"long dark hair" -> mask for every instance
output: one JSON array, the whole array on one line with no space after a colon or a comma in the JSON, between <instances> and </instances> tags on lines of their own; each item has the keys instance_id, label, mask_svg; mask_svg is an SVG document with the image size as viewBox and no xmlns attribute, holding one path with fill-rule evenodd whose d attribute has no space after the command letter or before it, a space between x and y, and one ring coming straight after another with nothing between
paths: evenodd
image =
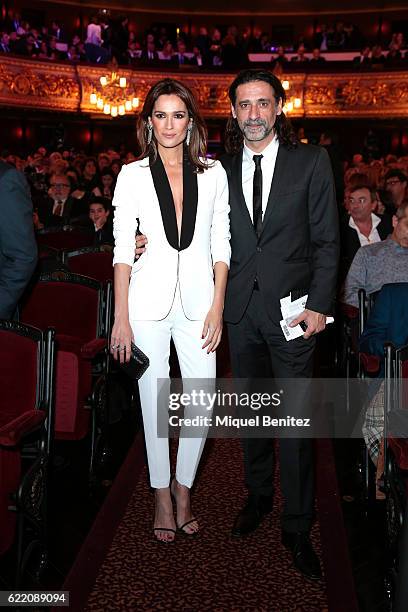
<instances>
[{"instance_id":1,"label":"long dark hair","mask_svg":"<svg viewBox=\"0 0 408 612\"><path fill-rule=\"evenodd\" d=\"M191 90L179 81L169 78L167 78L159 81L151 87L147 95L141 112L137 121L137 136L141 151L140 159L149 156L152 162L156 160L158 152L157 147L157 142L153 133L150 145L148 142L148 120L152 114L154 106L158 98L162 95L177 95L185 104L190 118L193 121L190 139L190 143L187 149L190 162L195 168L197 172L202 172L210 166L206 160L207 142L207 130L199 109L198 104Z\"/></svg>"},{"instance_id":2,"label":"long dark hair","mask_svg":"<svg viewBox=\"0 0 408 612\"><path fill-rule=\"evenodd\" d=\"M248 69L240 72L230 86L229 91L229 97L232 104L235 108L237 88L241 85L255 81L263 81L267 83L272 87L276 104L281 101L283 106L286 101L286 95L281 82L276 76L267 70L252 69ZM225 145L226 151L230 154L237 154L243 147L244 137L237 120L231 116L227 123L225 134ZM288 148L296 148L298 141L290 122L283 112L279 115L277 115L274 128L280 144Z\"/></svg>"}]
</instances>

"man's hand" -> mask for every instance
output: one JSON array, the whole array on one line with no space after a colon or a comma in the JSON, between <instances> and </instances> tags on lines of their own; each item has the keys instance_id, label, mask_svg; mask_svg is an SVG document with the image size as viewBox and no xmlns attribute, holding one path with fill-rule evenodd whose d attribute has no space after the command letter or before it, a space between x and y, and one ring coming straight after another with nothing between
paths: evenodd
<instances>
[{"instance_id":1,"label":"man's hand","mask_svg":"<svg viewBox=\"0 0 408 612\"><path fill-rule=\"evenodd\" d=\"M139 259L140 256L145 252L146 248L145 246L148 242L147 237L142 234L138 234L140 235L136 235L135 246L135 259Z\"/></svg>"},{"instance_id":2,"label":"man's hand","mask_svg":"<svg viewBox=\"0 0 408 612\"><path fill-rule=\"evenodd\" d=\"M290 323L289 327L295 327L303 321L307 328L303 336L306 339L324 330L326 326L326 316L320 313L311 310L305 309L299 316ZM303 330L303 324L302 327Z\"/></svg>"}]
</instances>

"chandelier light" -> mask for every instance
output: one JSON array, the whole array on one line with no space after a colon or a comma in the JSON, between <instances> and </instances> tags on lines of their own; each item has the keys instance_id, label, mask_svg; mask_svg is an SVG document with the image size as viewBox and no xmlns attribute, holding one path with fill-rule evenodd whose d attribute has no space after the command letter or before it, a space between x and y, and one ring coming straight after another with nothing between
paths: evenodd
<instances>
[{"instance_id":1,"label":"chandelier light","mask_svg":"<svg viewBox=\"0 0 408 612\"><path fill-rule=\"evenodd\" d=\"M292 82L292 84L287 80L282 80L282 86L286 93L286 102L283 108L283 111L288 114L298 111L301 111L303 103L298 91L292 91L292 89L297 89Z\"/></svg>"},{"instance_id":2,"label":"chandelier light","mask_svg":"<svg viewBox=\"0 0 408 612\"><path fill-rule=\"evenodd\" d=\"M96 109L104 114L112 117L123 116L128 112L134 112L138 109L140 101L134 88L130 85L125 77L120 75L116 70L114 63L110 75L104 75L100 77L99 82L90 95L90 102Z\"/></svg>"}]
</instances>

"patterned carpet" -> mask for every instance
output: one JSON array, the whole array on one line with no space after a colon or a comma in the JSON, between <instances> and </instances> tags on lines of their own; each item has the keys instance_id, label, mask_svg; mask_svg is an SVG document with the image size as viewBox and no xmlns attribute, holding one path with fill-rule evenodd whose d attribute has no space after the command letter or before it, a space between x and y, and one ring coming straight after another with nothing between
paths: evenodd
<instances>
[{"instance_id":1,"label":"patterned carpet","mask_svg":"<svg viewBox=\"0 0 408 612\"><path fill-rule=\"evenodd\" d=\"M118 526L112 542L98 573L85 608L87 612L127 611L240 612L251 611L264 612L324 612L329 610L325 582L308 582L292 568L290 555L280 544L279 518L281 499L277 491L274 510L255 533L242 540L232 540L229 535L233 518L244 500L241 446L238 440L210 440L207 445L193 497L193 506L202 530L198 538L192 541L179 536L174 544L166 545L155 542L152 530L153 496L148 487L145 468L138 480L123 517ZM317 552L321 554L320 530L317 523L311 535Z\"/></svg>"}]
</instances>

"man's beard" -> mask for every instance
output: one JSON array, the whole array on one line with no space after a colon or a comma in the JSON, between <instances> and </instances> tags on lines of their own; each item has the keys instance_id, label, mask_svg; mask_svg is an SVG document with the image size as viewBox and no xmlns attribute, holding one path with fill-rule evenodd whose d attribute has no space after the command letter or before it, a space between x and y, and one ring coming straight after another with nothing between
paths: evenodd
<instances>
[{"instance_id":1,"label":"man's beard","mask_svg":"<svg viewBox=\"0 0 408 612\"><path fill-rule=\"evenodd\" d=\"M255 121L245 121L242 126L242 130L244 134L246 140L251 141L260 141L266 138L273 130L273 126L268 129L267 123L263 120L259 119ZM253 131L250 129L256 127L259 128Z\"/></svg>"}]
</instances>

